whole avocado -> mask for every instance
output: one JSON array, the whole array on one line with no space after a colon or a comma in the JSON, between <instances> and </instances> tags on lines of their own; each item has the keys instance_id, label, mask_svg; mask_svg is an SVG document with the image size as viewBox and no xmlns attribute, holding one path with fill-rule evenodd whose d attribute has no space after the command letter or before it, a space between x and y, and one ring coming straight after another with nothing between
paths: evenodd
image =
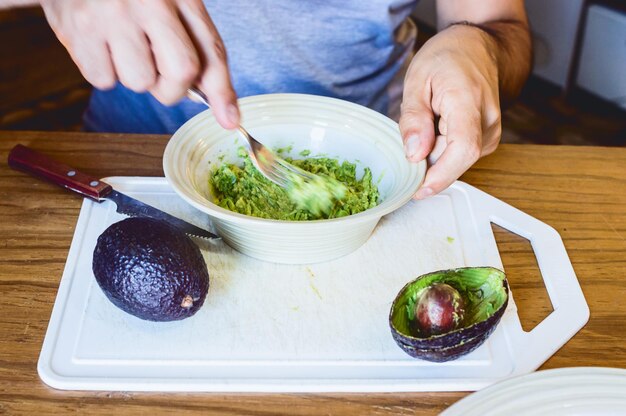
<instances>
[{"instance_id":1,"label":"whole avocado","mask_svg":"<svg viewBox=\"0 0 626 416\"><path fill-rule=\"evenodd\" d=\"M139 318L152 321L171 321L184 319L196 313L204 302L209 286L209 276L205 262L197 245L186 235L176 228L162 221L146 218L127 218L108 227L99 237L93 255L92 269L97 282L109 300L122 310Z\"/></svg>"}]
</instances>

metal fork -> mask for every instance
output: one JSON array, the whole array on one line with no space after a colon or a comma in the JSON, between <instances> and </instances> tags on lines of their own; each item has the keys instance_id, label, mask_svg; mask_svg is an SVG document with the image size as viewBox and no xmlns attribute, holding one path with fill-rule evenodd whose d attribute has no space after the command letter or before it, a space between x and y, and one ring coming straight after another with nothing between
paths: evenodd
<instances>
[{"instance_id":1,"label":"metal fork","mask_svg":"<svg viewBox=\"0 0 626 416\"><path fill-rule=\"evenodd\" d=\"M269 180L284 188L290 187L294 180L294 176L299 177L306 183L316 180L316 175L299 168L291 164L279 157L253 137L243 126L239 125L238 130L244 139L249 143L250 147L249 156L259 171ZM200 90L196 88L189 88L187 92L191 98L201 102L209 108L211 108L206 95Z\"/></svg>"}]
</instances>

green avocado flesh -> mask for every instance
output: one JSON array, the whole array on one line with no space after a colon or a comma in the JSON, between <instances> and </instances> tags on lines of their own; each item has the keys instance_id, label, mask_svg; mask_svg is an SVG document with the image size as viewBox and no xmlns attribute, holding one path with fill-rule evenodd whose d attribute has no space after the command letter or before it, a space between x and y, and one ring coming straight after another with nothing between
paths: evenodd
<instances>
[{"instance_id":1,"label":"green avocado flesh","mask_svg":"<svg viewBox=\"0 0 626 416\"><path fill-rule=\"evenodd\" d=\"M372 174L369 168L365 168L362 179L356 179L356 164L345 161L341 163L336 159L323 157L299 159L284 158L288 163L319 176L314 180L306 183L295 174L291 178L291 186L282 188L267 179L258 171L245 151L238 153L243 160L243 166L228 163L220 165L210 176L209 181L216 204L228 210L247 215L269 219L297 221L338 218L361 212L378 205L379 193L377 187L372 180ZM300 155L309 155L305 151Z\"/></svg>"},{"instance_id":2,"label":"green avocado flesh","mask_svg":"<svg viewBox=\"0 0 626 416\"><path fill-rule=\"evenodd\" d=\"M395 302L394 309L391 319L393 325L398 332L406 335L419 337L415 330L413 324L415 305L419 300L424 290L434 283L445 283L456 289L465 301L465 318L457 330L462 329L486 320L493 315L505 304L508 295L503 283L505 276L503 272L494 268L462 268L432 273L424 276L407 285L398 296Z\"/></svg>"}]
</instances>

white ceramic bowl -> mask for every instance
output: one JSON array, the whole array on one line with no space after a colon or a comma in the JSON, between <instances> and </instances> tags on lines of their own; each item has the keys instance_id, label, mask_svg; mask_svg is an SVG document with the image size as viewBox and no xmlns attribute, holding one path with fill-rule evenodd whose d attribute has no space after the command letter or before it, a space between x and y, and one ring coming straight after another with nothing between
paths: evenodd
<instances>
[{"instance_id":1,"label":"white ceramic bowl","mask_svg":"<svg viewBox=\"0 0 626 416\"><path fill-rule=\"evenodd\" d=\"M233 248L254 258L280 263L299 264L322 262L346 255L361 246L368 238L382 216L391 212L408 202L423 180L426 168L425 163L413 164L406 160L397 124L388 118L363 106L332 98L299 94L270 94L244 98L239 101L243 124L253 136L271 148L293 147L288 154L296 158L301 150L311 150L311 156L323 155L357 163L357 176L361 175L364 167L369 167L379 188L381 202L378 206L351 216L327 220L305 221L284 221L263 219L231 212L214 204L209 185L209 174L221 163L238 162L237 149L244 144L235 132L225 130L219 126L210 111L203 112L186 122L171 138L165 150L163 161L165 176L175 191L186 201L209 216L220 236Z\"/></svg>"}]
</instances>

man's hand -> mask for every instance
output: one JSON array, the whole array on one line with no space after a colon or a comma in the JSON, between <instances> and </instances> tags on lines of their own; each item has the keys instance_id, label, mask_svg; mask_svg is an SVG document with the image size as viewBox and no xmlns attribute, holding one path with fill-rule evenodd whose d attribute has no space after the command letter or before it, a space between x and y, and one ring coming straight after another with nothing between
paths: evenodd
<instances>
[{"instance_id":1,"label":"man's hand","mask_svg":"<svg viewBox=\"0 0 626 416\"><path fill-rule=\"evenodd\" d=\"M201 0L150 0L146 1L126 0L41 0L41 4L52 28L71 56L88 82L100 89L111 89L118 81L135 92L150 92L163 104L173 104L185 96L187 88L196 84L208 97L218 121L224 128L235 128L239 122L239 113L236 103L236 96L230 78L224 45Z\"/></svg>"},{"instance_id":2,"label":"man's hand","mask_svg":"<svg viewBox=\"0 0 626 416\"><path fill-rule=\"evenodd\" d=\"M508 3L516 3L511 9L503 9L522 19L476 26L469 24L453 24L433 37L421 48L413 59L406 75L404 89L400 127L407 157L411 162L418 162L428 157L432 165L428 170L423 184L414 197L421 199L440 192L449 186L481 157L493 152L499 143L501 131L500 95L509 98L517 94L528 75L530 67L530 44L523 7L518 0L497 1L498 5L491 8L486 4L486 15ZM468 2L445 0L447 5L443 14L451 19L455 16L449 9L455 6L461 9ZM500 38L500 27L509 24L515 27ZM471 13L476 14L478 8L475 4ZM436 137L435 122L439 130Z\"/></svg>"}]
</instances>

